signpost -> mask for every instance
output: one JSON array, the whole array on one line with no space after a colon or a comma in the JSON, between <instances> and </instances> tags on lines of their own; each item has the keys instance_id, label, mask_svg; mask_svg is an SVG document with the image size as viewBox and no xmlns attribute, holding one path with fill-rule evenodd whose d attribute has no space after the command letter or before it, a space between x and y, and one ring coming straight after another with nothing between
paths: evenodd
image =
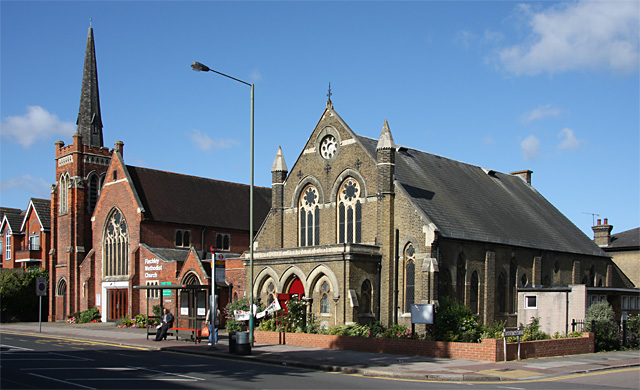
<instances>
[{"instance_id":1,"label":"signpost","mask_svg":"<svg viewBox=\"0 0 640 390\"><path fill-rule=\"evenodd\" d=\"M36 277L36 294L39 298L39 331L41 334L41 326L42 320L41 322L42 306L42 297L47 295L47 278L45 277Z\"/></svg>"},{"instance_id":2,"label":"signpost","mask_svg":"<svg viewBox=\"0 0 640 390\"><path fill-rule=\"evenodd\" d=\"M524 335L524 331L523 329L515 328L504 328L503 332L504 350L503 355L504 353L504 361L507 361L507 337L516 337L517 335L518 349L518 360L521 360L520 349L520 337Z\"/></svg>"}]
</instances>

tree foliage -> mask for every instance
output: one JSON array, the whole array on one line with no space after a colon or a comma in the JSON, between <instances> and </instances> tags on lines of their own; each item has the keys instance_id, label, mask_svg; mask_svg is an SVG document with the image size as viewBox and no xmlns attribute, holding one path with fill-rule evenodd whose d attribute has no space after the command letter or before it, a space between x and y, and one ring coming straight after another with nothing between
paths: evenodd
<instances>
[{"instance_id":1,"label":"tree foliage","mask_svg":"<svg viewBox=\"0 0 640 390\"><path fill-rule=\"evenodd\" d=\"M619 348L620 343L619 336L619 330L618 325L615 320L615 315L613 310L608 302L603 301L593 304L588 308L585 320L586 324L586 331L595 333L595 351L601 351L614 350Z\"/></svg>"},{"instance_id":2,"label":"tree foliage","mask_svg":"<svg viewBox=\"0 0 640 390\"><path fill-rule=\"evenodd\" d=\"M39 298L36 293L35 277L48 277L48 272L38 267L33 267L26 270L20 269L4 269L0 271L0 316L2 322L31 321L38 321ZM46 297L42 299L43 303L43 311L45 319L48 311L48 300Z\"/></svg>"}]
</instances>

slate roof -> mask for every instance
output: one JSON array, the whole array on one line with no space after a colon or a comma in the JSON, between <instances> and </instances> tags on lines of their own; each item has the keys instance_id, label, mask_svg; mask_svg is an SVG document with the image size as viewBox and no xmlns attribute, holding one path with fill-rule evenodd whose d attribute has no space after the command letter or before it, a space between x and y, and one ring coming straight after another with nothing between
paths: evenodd
<instances>
[{"instance_id":1,"label":"slate roof","mask_svg":"<svg viewBox=\"0 0 640 390\"><path fill-rule=\"evenodd\" d=\"M588 255L607 256L599 247L539 193L518 176L487 170L483 168L410 148L399 147L396 156L396 180L408 194L415 205L431 219L443 237L469 240ZM375 159L377 140L357 135L359 141Z\"/></svg>"},{"instance_id":2,"label":"slate roof","mask_svg":"<svg viewBox=\"0 0 640 390\"><path fill-rule=\"evenodd\" d=\"M163 247L151 247L145 244L140 243L140 245L156 256L162 260L166 262L177 261L181 262L185 262L190 252L190 249L165 248Z\"/></svg>"},{"instance_id":3,"label":"slate roof","mask_svg":"<svg viewBox=\"0 0 640 390\"><path fill-rule=\"evenodd\" d=\"M131 166L126 166L144 209L145 219L166 222L243 230L249 231L249 185L240 184ZM271 189L267 188L254 186L254 230L258 230L271 208Z\"/></svg>"},{"instance_id":4,"label":"slate roof","mask_svg":"<svg viewBox=\"0 0 640 390\"><path fill-rule=\"evenodd\" d=\"M38 216L44 230L50 230L51 224L51 218L50 207L51 201L48 199L31 198L31 201L33 204Z\"/></svg>"},{"instance_id":5,"label":"slate roof","mask_svg":"<svg viewBox=\"0 0 640 390\"><path fill-rule=\"evenodd\" d=\"M640 228L636 228L630 230L618 233L611 235L610 242L609 246L606 249L636 248L640 247Z\"/></svg>"},{"instance_id":6,"label":"slate roof","mask_svg":"<svg viewBox=\"0 0 640 390\"><path fill-rule=\"evenodd\" d=\"M4 207L0 209L3 216L3 221L5 218L11 230L12 234L16 234L20 233L21 226L26 210L23 210L11 208L7 208Z\"/></svg>"}]
</instances>

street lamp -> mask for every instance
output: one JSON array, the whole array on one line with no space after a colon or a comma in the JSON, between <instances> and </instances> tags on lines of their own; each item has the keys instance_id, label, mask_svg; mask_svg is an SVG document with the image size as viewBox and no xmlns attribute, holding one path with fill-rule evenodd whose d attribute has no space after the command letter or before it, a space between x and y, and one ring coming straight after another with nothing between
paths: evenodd
<instances>
[{"instance_id":1,"label":"street lamp","mask_svg":"<svg viewBox=\"0 0 640 390\"><path fill-rule=\"evenodd\" d=\"M251 103L250 120L250 300L249 339L250 344L253 345L254 337L253 288L253 281L254 277L253 272L253 264L254 250L253 246L254 236L254 178L254 84L238 79L210 68L207 66L198 62L193 62L190 67L195 71L213 72L231 79L251 87L251 92L250 99ZM215 275L213 275L214 284L215 286Z\"/></svg>"}]
</instances>

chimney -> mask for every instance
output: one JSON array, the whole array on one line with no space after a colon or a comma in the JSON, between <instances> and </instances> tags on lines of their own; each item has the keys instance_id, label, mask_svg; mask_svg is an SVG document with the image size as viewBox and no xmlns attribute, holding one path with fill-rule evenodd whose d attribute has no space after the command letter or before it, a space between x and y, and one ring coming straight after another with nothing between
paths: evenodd
<instances>
[{"instance_id":1,"label":"chimney","mask_svg":"<svg viewBox=\"0 0 640 390\"><path fill-rule=\"evenodd\" d=\"M520 177L521 178L529 185L531 185L531 180L533 171L529 170L523 170L519 171L515 171L510 173L511 175L515 175Z\"/></svg>"},{"instance_id":2,"label":"chimney","mask_svg":"<svg viewBox=\"0 0 640 390\"><path fill-rule=\"evenodd\" d=\"M123 156L124 150L124 143L121 141L117 141L113 144L115 145L115 149L119 152L122 157L125 157Z\"/></svg>"},{"instance_id":3,"label":"chimney","mask_svg":"<svg viewBox=\"0 0 640 390\"><path fill-rule=\"evenodd\" d=\"M613 226L608 224L608 220L606 217L603 224L601 224L601 220L597 218L597 225L592 227L594 234L594 240L595 244L601 247L607 247L610 243L611 233Z\"/></svg>"}]
</instances>

